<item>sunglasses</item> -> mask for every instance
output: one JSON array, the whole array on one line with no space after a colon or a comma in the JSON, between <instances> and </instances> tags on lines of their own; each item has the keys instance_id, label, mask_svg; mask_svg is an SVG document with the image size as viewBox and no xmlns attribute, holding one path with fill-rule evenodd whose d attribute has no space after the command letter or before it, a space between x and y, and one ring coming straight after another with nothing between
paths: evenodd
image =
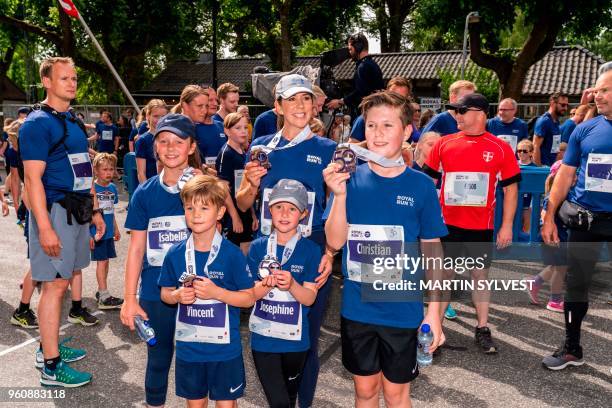
<instances>
[{"instance_id":1,"label":"sunglasses","mask_svg":"<svg viewBox=\"0 0 612 408\"><path fill-rule=\"evenodd\" d=\"M531 151L529 150L517 149L517 153L530 153Z\"/></svg>"},{"instance_id":2,"label":"sunglasses","mask_svg":"<svg viewBox=\"0 0 612 408\"><path fill-rule=\"evenodd\" d=\"M464 115L469 111L483 111L482 109L476 108L460 107L456 109L456 112L459 114Z\"/></svg>"}]
</instances>

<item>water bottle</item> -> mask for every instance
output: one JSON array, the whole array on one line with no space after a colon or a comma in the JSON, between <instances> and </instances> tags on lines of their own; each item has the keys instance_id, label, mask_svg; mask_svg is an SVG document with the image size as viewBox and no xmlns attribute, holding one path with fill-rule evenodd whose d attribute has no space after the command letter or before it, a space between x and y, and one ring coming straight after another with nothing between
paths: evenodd
<instances>
[{"instance_id":1,"label":"water bottle","mask_svg":"<svg viewBox=\"0 0 612 408\"><path fill-rule=\"evenodd\" d=\"M134 317L134 325L138 336L150 346L154 346L157 342L155 335L154 329L150 326L148 321L143 319L141 316L138 315Z\"/></svg>"},{"instance_id":2,"label":"water bottle","mask_svg":"<svg viewBox=\"0 0 612 408\"><path fill-rule=\"evenodd\" d=\"M420 329L417 336L418 345L417 346L417 361L419 366L423 368L431 365L433 357L429 349L433 341L433 334L429 325L427 324L423 324Z\"/></svg>"}]
</instances>

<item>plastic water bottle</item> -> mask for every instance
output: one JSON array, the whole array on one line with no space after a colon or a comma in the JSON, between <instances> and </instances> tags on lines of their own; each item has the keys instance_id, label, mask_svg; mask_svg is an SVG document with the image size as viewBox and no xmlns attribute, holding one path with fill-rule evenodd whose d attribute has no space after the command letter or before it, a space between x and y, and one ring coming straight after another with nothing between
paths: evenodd
<instances>
[{"instance_id":1,"label":"plastic water bottle","mask_svg":"<svg viewBox=\"0 0 612 408\"><path fill-rule=\"evenodd\" d=\"M138 315L134 317L134 325L138 336L150 346L154 346L157 342L155 335L154 329L150 326L148 320L143 320L141 316Z\"/></svg>"},{"instance_id":2,"label":"plastic water bottle","mask_svg":"<svg viewBox=\"0 0 612 408\"><path fill-rule=\"evenodd\" d=\"M426 367L431 365L433 357L429 349L433 341L433 334L429 325L427 324L423 324L420 329L417 336L418 345L417 346L417 362L420 367Z\"/></svg>"}]
</instances>

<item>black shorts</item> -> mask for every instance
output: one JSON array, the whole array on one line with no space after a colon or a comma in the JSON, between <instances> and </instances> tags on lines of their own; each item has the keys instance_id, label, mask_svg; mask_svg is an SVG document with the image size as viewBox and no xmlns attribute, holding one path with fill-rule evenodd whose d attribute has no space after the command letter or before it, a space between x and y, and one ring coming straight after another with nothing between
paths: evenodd
<instances>
[{"instance_id":1,"label":"black shorts","mask_svg":"<svg viewBox=\"0 0 612 408\"><path fill-rule=\"evenodd\" d=\"M494 230L474 230L461 228L446 224L449 234L441 238L443 245L445 257L449 257L454 259L459 258L473 258L471 259L481 258L485 268L490 268L493 259L493 240Z\"/></svg>"},{"instance_id":2,"label":"black shorts","mask_svg":"<svg viewBox=\"0 0 612 408\"><path fill-rule=\"evenodd\" d=\"M415 379L419 374L418 366L416 358L417 344L417 329L396 328L392 327L357 322L341 317L342 362L345 368L354 375L365 376L373 375L382 371L386 379L394 383L401 384L408 383Z\"/></svg>"},{"instance_id":3,"label":"black shorts","mask_svg":"<svg viewBox=\"0 0 612 408\"><path fill-rule=\"evenodd\" d=\"M243 232L239 233L234 233L232 229L232 224L231 219L228 214L224 224L224 229L228 240L236 245L239 245L244 242L250 242L253 240L252 221L253 223L252 215L250 209L244 213L238 209L237 210L240 218L243 225Z\"/></svg>"}]
</instances>

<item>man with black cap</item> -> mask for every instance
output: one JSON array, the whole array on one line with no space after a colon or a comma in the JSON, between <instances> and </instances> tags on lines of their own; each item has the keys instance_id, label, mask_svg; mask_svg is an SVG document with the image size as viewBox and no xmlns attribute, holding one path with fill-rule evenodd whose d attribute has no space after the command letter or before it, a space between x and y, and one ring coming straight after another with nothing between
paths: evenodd
<instances>
[{"instance_id":1,"label":"man with black cap","mask_svg":"<svg viewBox=\"0 0 612 408\"><path fill-rule=\"evenodd\" d=\"M490 291L478 289L478 281L486 280L492 257L492 247L495 209L495 196L498 174L504 191L503 210L503 221L497 236L497 247L501 249L510 245L512 241L512 225L517 205L518 183L521 178L520 171L512 149L509 144L486 131L487 112L489 107L488 101L483 95L475 93L465 96L456 103L447 105L447 109L455 111L459 132L439 139L433 147L423 170L433 178L442 180L440 199L443 215L449 234L442 238L445 248L445 255L452 258L467 257L481 260L470 273L475 286L472 297L476 309L478 321L474 339L485 354L492 354L498 351L487 326ZM445 305L441 305L441 310L445 310Z\"/></svg>"}]
</instances>

